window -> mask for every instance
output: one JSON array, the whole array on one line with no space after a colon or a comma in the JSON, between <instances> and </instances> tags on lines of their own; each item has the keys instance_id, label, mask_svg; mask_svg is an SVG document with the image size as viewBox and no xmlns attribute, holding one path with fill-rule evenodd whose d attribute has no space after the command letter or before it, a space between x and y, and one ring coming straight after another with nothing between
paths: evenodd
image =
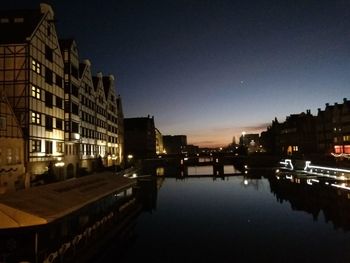
<instances>
[{"instance_id":1,"label":"window","mask_svg":"<svg viewBox=\"0 0 350 263\"><path fill-rule=\"evenodd\" d=\"M75 96L76 97L80 96L79 95L79 90L77 86L73 84L72 85L72 89L71 94Z\"/></svg>"},{"instance_id":2,"label":"window","mask_svg":"<svg viewBox=\"0 0 350 263\"><path fill-rule=\"evenodd\" d=\"M61 142L56 142L56 150L57 152L62 153L63 151L63 143Z\"/></svg>"},{"instance_id":3,"label":"window","mask_svg":"<svg viewBox=\"0 0 350 263\"><path fill-rule=\"evenodd\" d=\"M72 113L76 115L80 114L79 113L79 106L77 104L73 103L72 104Z\"/></svg>"},{"instance_id":4,"label":"window","mask_svg":"<svg viewBox=\"0 0 350 263\"><path fill-rule=\"evenodd\" d=\"M56 85L62 88L63 88L63 81L62 77L61 77L58 75L56 75Z\"/></svg>"},{"instance_id":5,"label":"window","mask_svg":"<svg viewBox=\"0 0 350 263\"><path fill-rule=\"evenodd\" d=\"M63 109L63 102L62 98L56 96L56 107L61 108L59 109Z\"/></svg>"},{"instance_id":6,"label":"window","mask_svg":"<svg viewBox=\"0 0 350 263\"><path fill-rule=\"evenodd\" d=\"M46 115L45 118L45 126L46 130L53 130L53 120L52 116L50 116Z\"/></svg>"},{"instance_id":7,"label":"window","mask_svg":"<svg viewBox=\"0 0 350 263\"><path fill-rule=\"evenodd\" d=\"M79 133L79 124L74 122L72 122L72 132L75 133Z\"/></svg>"},{"instance_id":8,"label":"window","mask_svg":"<svg viewBox=\"0 0 350 263\"><path fill-rule=\"evenodd\" d=\"M298 150L298 146L293 146L293 152L297 152Z\"/></svg>"},{"instance_id":9,"label":"window","mask_svg":"<svg viewBox=\"0 0 350 263\"><path fill-rule=\"evenodd\" d=\"M32 87L32 97L36 98L37 99L41 99L41 92L40 88L33 86Z\"/></svg>"},{"instance_id":10,"label":"window","mask_svg":"<svg viewBox=\"0 0 350 263\"><path fill-rule=\"evenodd\" d=\"M72 76L76 78L77 80L79 77L79 73L78 68L73 65L71 65L71 72Z\"/></svg>"},{"instance_id":11,"label":"window","mask_svg":"<svg viewBox=\"0 0 350 263\"><path fill-rule=\"evenodd\" d=\"M32 112L31 121L33 124L37 124L40 125L41 123L41 115L40 113Z\"/></svg>"},{"instance_id":12,"label":"window","mask_svg":"<svg viewBox=\"0 0 350 263\"><path fill-rule=\"evenodd\" d=\"M5 130L6 128L6 117L2 116L0 116L0 130Z\"/></svg>"},{"instance_id":13,"label":"window","mask_svg":"<svg viewBox=\"0 0 350 263\"><path fill-rule=\"evenodd\" d=\"M14 23L23 23L24 22L24 18L22 17L15 17L14 19Z\"/></svg>"},{"instance_id":14,"label":"window","mask_svg":"<svg viewBox=\"0 0 350 263\"><path fill-rule=\"evenodd\" d=\"M41 152L41 141L39 140L33 140L32 143L32 152Z\"/></svg>"},{"instance_id":15,"label":"window","mask_svg":"<svg viewBox=\"0 0 350 263\"><path fill-rule=\"evenodd\" d=\"M45 58L51 62L53 61L53 51L49 46L45 45Z\"/></svg>"},{"instance_id":16,"label":"window","mask_svg":"<svg viewBox=\"0 0 350 263\"><path fill-rule=\"evenodd\" d=\"M350 141L350 135L346 135L344 136L343 137L343 141L348 142L346 141Z\"/></svg>"},{"instance_id":17,"label":"window","mask_svg":"<svg viewBox=\"0 0 350 263\"><path fill-rule=\"evenodd\" d=\"M45 141L45 153L48 154L52 154L52 144L53 146L52 141Z\"/></svg>"},{"instance_id":18,"label":"window","mask_svg":"<svg viewBox=\"0 0 350 263\"><path fill-rule=\"evenodd\" d=\"M52 86L53 82L53 73L50 69L46 68L45 69L45 79L46 83L51 84Z\"/></svg>"},{"instance_id":19,"label":"window","mask_svg":"<svg viewBox=\"0 0 350 263\"><path fill-rule=\"evenodd\" d=\"M45 91L45 106L48 107L52 108L53 104L53 94L49 92Z\"/></svg>"},{"instance_id":20,"label":"window","mask_svg":"<svg viewBox=\"0 0 350 263\"><path fill-rule=\"evenodd\" d=\"M63 120L56 118L56 129L58 129L62 130L63 128Z\"/></svg>"},{"instance_id":21,"label":"window","mask_svg":"<svg viewBox=\"0 0 350 263\"><path fill-rule=\"evenodd\" d=\"M32 70L37 73L40 74L41 72L41 67L40 63L33 59L32 62Z\"/></svg>"},{"instance_id":22,"label":"window","mask_svg":"<svg viewBox=\"0 0 350 263\"><path fill-rule=\"evenodd\" d=\"M70 113L71 112L70 107L70 102L69 101L65 101L64 109L66 113Z\"/></svg>"}]
</instances>

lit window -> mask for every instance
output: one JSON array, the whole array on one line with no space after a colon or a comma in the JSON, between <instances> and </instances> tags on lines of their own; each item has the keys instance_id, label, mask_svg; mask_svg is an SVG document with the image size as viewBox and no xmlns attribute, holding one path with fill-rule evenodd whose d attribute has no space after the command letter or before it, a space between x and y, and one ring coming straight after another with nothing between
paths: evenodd
<instances>
[{"instance_id":1,"label":"lit window","mask_svg":"<svg viewBox=\"0 0 350 263\"><path fill-rule=\"evenodd\" d=\"M32 87L32 97L39 99L41 98L41 93L40 88L33 86Z\"/></svg>"},{"instance_id":2,"label":"lit window","mask_svg":"<svg viewBox=\"0 0 350 263\"><path fill-rule=\"evenodd\" d=\"M62 153L63 151L63 143L61 142L56 142L56 150L57 152Z\"/></svg>"},{"instance_id":3,"label":"lit window","mask_svg":"<svg viewBox=\"0 0 350 263\"><path fill-rule=\"evenodd\" d=\"M31 122L35 124L39 124L37 125L41 124L41 114L39 113L32 112L31 120L32 120Z\"/></svg>"},{"instance_id":4,"label":"lit window","mask_svg":"<svg viewBox=\"0 0 350 263\"><path fill-rule=\"evenodd\" d=\"M32 143L32 152L41 152L41 141L39 140L33 140Z\"/></svg>"},{"instance_id":5,"label":"lit window","mask_svg":"<svg viewBox=\"0 0 350 263\"><path fill-rule=\"evenodd\" d=\"M39 74L41 73L41 67L40 63L34 60L32 60L32 70Z\"/></svg>"},{"instance_id":6,"label":"lit window","mask_svg":"<svg viewBox=\"0 0 350 263\"><path fill-rule=\"evenodd\" d=\"M7 18L1 18L0 21L0 23L9 23L9 19Z\"/></svg>"},{"instance_id":7,"label":"lit window","mask_svg":"<svg viewBox=\"0 0 350 263\"><path fill-rule=\"evenodd\" d=\"M350 135L346 135L344 136L343 137L343 141L350 141Z\"/></svg>"},{"instance_id":8,"label":"lit window","mask_svg":"<svg viewBox=\"0 0 350 263\"><path fill-rule=\"evenodd\" d=\"M337 154L343 153L343 147L340 145L335 145L334 148L334 152Z\"/></svg>"},{"instance_id":9,"label":"lit window","mask_svg":"<svg viewBox=\"0 0 350 263\"><path fill-rule=\"evenodd\" d=\"M296 152L298 151L298 146L293 146L293 151Z\"/></svg>"}]
</instances>

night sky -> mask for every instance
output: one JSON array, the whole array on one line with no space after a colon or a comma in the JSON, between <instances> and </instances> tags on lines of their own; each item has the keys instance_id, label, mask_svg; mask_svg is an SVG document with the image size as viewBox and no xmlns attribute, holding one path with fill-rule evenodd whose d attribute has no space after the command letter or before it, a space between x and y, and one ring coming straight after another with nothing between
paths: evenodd
<instances>
[{"instance_id":1,"label":"night sky","mask_svg":"<svg viewBox=\"0 0 350 263\"><path fill-rule=\"evenodd\" d=\"M281 122L288 115L305 111L310 108L313 114L317 114L317 108L324 109L326 103L342 102L345 97L349 98L350 70L350 1L280 1L219 1L200 0L124 1L58 1L49 1L55 12L59 36L76 38L81 59L90 58L95 73L101 71L105 74L114 74L117 78L117 92L122 96L125 117L154 116L156 125L163 134L184 134L188 136L188 142L203 146L226 145L231 142L233 136L238 137L242 131L251 132L261 132L276 116ZM37 8L40 1L12 1L1 4L1 8Z\"/></svg>"}]
</instances>

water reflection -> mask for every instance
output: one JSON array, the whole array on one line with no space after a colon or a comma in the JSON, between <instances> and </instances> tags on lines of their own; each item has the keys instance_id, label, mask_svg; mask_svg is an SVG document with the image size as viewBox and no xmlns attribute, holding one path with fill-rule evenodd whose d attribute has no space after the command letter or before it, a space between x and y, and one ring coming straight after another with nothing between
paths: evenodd
<instances>
[{"instance_id":1,"label":"water reflection","mask_svg":"<svg viewBox=\"0 0 350 263\"><path fill-rule=\"evenodd\" d=\"M249 173L223 177L225 180L214 180L209 177L188 177L184 180L168 177L166 173L158 177L156 185L151 187L155 194L149 198L151 206L147 213L143 213L137 220L135 231L136 235L124 248L123 256L114 257L117 246L106 252L110 261L127 262L147 261L158 262L350 262L350 232L350 214L349 193L341 189L313 182L311 186L305 178L278 177L272 171L250 171ZM203 168L197 169L196 173L203 173Z\"/></svg>"}]
</instances>

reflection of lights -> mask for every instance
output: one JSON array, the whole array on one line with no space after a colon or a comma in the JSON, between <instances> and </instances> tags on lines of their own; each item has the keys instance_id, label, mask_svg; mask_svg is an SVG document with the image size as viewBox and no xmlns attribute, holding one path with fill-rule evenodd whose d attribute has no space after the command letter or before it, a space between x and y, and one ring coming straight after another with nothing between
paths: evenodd
<instances>
[{"instance_id":1,"label":"reflection of lights","mask_svg":"<svg viewBox=\"0 0 350 263\"><path fill-rule=\"evenodd\" d=\"M277 168L275 172L278 173L281 171L278 169Z\"/></svg>"},{"instance_id":2,"label":"reflection of lights","mask_svg":"<svg viewBox=\"0 0 350 263\"><path fill-rule=\"evenodd\" d=\"M188 159L188 157L186 157L185 156L184 161L187 161Z\"/></svg>"},{"instance_id":3,"label":"reflection of lights","mask_svg":"<svg viewBox=\"0 0 350 263\"><path fill-rule=\"evenodd\" d=\"M291 176L286 175L286 179L292 180L293 178L292 174Z\"/></svg>"},{"instance_id":4,"label":"reflection of lights","mask_svg":"<svg viewBox=\"0 0 350 263\"><path fill-rule=\"evenodd\" d=\"M325 182L326 185L329 185L329 182Z\"/></svg>"},{"instance_id":5,"label":"reflection of lights","mask_svg":"<svg viewBox=\"0 0 350 263\"><path fill-rule=\"evenodd\" d=\"M310 179L307 179L307 183L308 185L312 185L312 183Z\"/></svg>"},{"instance_id":6,"label":"reflection of lights","mask_svg":"<svg viewBox=\"0 0 350 263\"><path fill-rule=\"evenodd\" d=\"M319 180L315 179L311 179L312 183L313 182L319 183Z\"/></svg>"},{"instance_id":7,"label":"reflection of lights","mask_svg":"<svg viewBox=\"0 0 350 263\"><path fill-rule=\"evenodd\" d=\"M350 187L346 187L344 183L340 185L335 184L331 184L331 186L338 188L345 189L346 190L350 190Z\"/></svg>"},{"instance_id":8,"label":"reflection of lights","mask_svg":"<svg viewBox=\"0 0 350 263\"><path fill-rule=\"evenodd\" d=\"M132 159L133 157L134 156L130 154L126 157L129 159Z\"/></svg>"},{"instance_id":9,"label":"reflection of lights","mask_svg":"<svg viewBox=\"0 0 350 263\"><path fill-rule=\"evenodd\" d=\"M137 176L136 172L135 174L134 172L131 177L132 178L136 178Z\"/></svg>"},{"instance_id":10,"label":"reflection of lights","mask_svg":"<svg viewBox=\"0 0 350 263\"><path fill-rule=\"evenodd\" d=\"M275 177L279 180L281 178L278 176Z\"/></svg>"},{"instance_id":11,"label":"reflection of lights","mask_svg":"<svg viewBox=\"0 0 350 263\"><path fill-rule=\"evenodd\" d=\"M244 181L244 185L248 185L248 180L246 178Z\"/></svg>"},{"instance_id":12,"label":"reflection of lights","mask_svg":"<svg viewBox=\"0 0 350 263\"><path fill-rule=\"evenodd\" d=\"M244 168L247 169L249 167L246 165L244 165Z\"/></svg>"},{"instance_id":13,"label":"reflection of lights","mask_svg":"<svg viewBox=\"0 0 350 263\"><path fill-rule=\"evenodd\" d=\"M291 159L285 159L285 161L281 161L280 164L284 165L286 165L284 166L288 168L288 165L293 171L294 167L292 163Z\"/></svg>"},{"instance_id":14,"label":"reflection of lights","mask_svg":"<svg viewBox=\"0 0 350 263\"><path fill-rule=\"evenodd\" d=\"M248 171L245 171L245 174L248 174Z\"/></svg>"}]
</instances>

